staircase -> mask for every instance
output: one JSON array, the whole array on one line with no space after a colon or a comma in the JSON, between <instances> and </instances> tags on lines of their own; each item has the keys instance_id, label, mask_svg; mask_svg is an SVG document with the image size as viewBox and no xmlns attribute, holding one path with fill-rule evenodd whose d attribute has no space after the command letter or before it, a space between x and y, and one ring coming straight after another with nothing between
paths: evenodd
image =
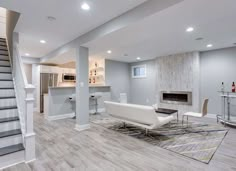
<instances>
[{"instance_id":1,"label":"staircase","mask_svg":"<svg viewBox=\"0 0 236 171\"><path fill-rule=\"evenodd\" d=\"M5 39L0 38L0 169L13 164L19 163L24 161L25 150L23 145L23 141L20 123L17 106L16 101L14 86L13 82L11 65L9 60L7 44Z\"/></svg>"}]
</instances>

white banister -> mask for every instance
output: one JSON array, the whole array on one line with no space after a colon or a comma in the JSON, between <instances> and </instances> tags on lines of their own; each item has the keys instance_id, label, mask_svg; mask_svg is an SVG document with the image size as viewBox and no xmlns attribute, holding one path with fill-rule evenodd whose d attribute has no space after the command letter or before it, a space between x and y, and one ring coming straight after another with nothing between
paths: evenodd
<instances>
[{"instance_id":1,"label":"white banister","mask_svg":"<svg viewBox=\"0 0 236 171\"><path fill-rule=\"evenodd\" d=\"M33 115L34 95L35 86L28 84L23 66L22 60L20 54L18 50L18 34L14 32L13 37L13 54L11 64L12 62L12 68L13 80L15 88L16 97L18 110L20 121L22 133L24 148L25 146L25 161L28 162L35 160L35 134L33 128Z\"/></svg>"}]
</instances>

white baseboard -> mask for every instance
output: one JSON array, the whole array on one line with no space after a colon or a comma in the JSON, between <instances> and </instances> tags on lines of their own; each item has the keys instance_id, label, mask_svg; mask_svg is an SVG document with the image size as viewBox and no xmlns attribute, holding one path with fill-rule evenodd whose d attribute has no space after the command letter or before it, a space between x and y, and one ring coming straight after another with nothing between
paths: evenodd
<instances>
[{"instance_id":1,"label":"white baseboard","mask_svg":"<svg viewBox=\"0 0 236 171\"><path fill-rule=\"evenodd\" d=\"M98 111L98 113L101 113L106 111L105 108L99 108ZM88 113L95 113L95 110L93 109L88 111L90 112Z\"/></svg>"},{"instance_id":2,"label":"white baseboard","mask_svg":"<svg viewBox=\"0 0 236 171\"><path fill-rule=\"evenodd\" d=\"M76 124L75 129L75 130L79 131L83 131L89 129L90 127L90 125L89 124L81 125Z\"/></svg>"},{"instance_id":3,"label":"white baseboard","mask_svg":"<svg viewBox=\"0 0 236 171\"><path fill-rule=\"evenodd\" d=\"M75 113L71 113L67 114L53 116L47 116L46 119L50 121L57 120L65 119L69 118L73 118L75 115Z\"/></svg>"}]
</instances>

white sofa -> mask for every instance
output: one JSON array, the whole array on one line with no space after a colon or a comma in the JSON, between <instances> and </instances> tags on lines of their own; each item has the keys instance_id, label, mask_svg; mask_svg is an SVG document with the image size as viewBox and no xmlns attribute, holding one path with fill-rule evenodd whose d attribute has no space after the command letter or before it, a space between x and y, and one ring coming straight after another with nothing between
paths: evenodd
<instances>
[{"instance_id":1,"label":"white sofa","mask_svg":"<svg viewBox=\"0 0 236 171\"><path fill-rule=\"evenodd\" d=\"M155 112L155 108L151 106L146 106L130 104L125 104L107 101L103 102L105 103L106 112L112 116L120 120L125 123L129 123L146 129L147 130L145 131L154 129L162 126L168 123L174 119L174 115L168 115L165 117L161 117Z\"/></svg>"}]
</instances>

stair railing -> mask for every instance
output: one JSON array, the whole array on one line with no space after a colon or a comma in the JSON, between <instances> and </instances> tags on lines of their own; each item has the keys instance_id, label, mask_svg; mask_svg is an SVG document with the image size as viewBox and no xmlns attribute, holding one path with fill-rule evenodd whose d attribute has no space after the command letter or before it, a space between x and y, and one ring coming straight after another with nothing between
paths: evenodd
<instances>
[{"instance_id":1,"label":"stair railing","mask_svg":"<svg viewBox=\"0 0 236 171\"><path fill-rule=\"evenodd\" d=\"M33 85L29 84L26 78L25 71L24 71L22 59L18 50L18 44L16 40L15 42L13 37L13 54L11 64L12 62L12 68L13 80L15 89L17 104L21 127L22 134L24 147L25 147L25 161L28 162L35 160L35 134L33 128L33 119L34 97L34 92L35 88Z\"/></svg>"}]
</instances>

